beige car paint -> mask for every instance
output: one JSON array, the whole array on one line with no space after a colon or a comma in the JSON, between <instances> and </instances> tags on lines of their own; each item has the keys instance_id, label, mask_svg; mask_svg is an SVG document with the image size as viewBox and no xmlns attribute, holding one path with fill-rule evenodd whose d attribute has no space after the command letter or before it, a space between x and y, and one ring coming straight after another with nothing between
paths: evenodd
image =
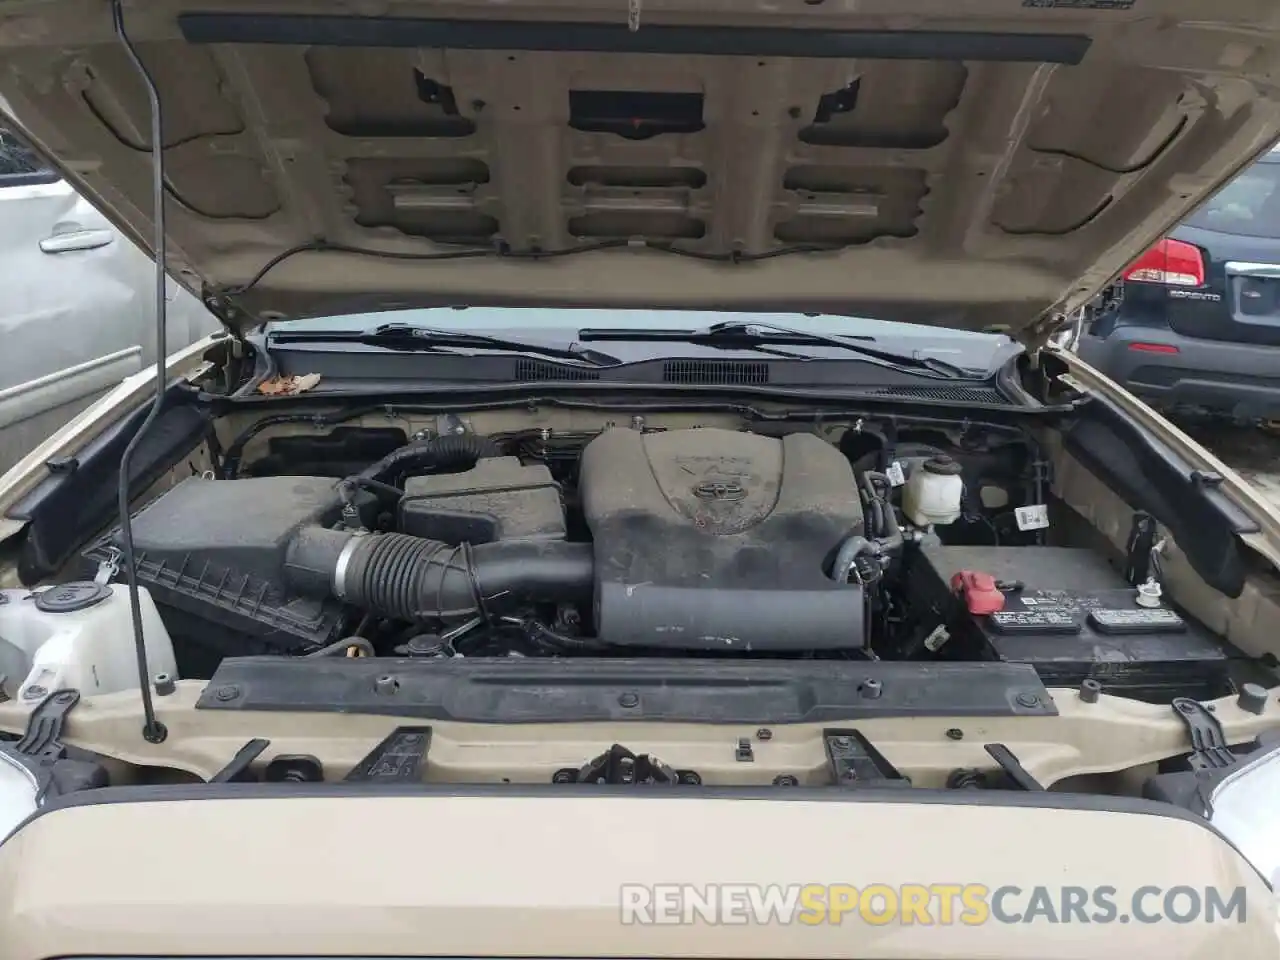
<instances>
[{"instance_id":1,"label":"beige car paint","mask_svg":"<svg viewBox=\"0 0 1280 960\"><path fill-rule=\"evenodd\" d=\"M467 723L443 720L432 722L432 741L425 780L434 784L511 783L546 784L558 769L579 766L617 742L653 755L677 769L696 769L708 785L770 785L776 776L795 776L801 785L822 786L831 781L822 739L824 729L841 726L838 721L771 725L769 738L757 737L757 725L657 723L639 721L563 724ZM849 718L893 764L920 786L941 788L956 768L997 769L983 744L1004 742L1031 774L1046 785L1094 774L1117 774L1187 752L1187 729L1168 707L1104 695L1095 703L1084 703L1075 689L1050 690L1058 716L938 716ZM174 694L156 698L157 714L170 733L162 744L150 744L139 736L141 708L137 691L84 698L68 717L64 739L70 744L120 760L116 780L125 783L160 766L207 779L227 765L250 738L266 738L272 746L258 760L259 769L277 755L311 755L323 760L327 779L340 779L396 726L421 724L412 716L270 711L197 709L204 681L180 681ZM1238 745L1280 728L1280 691L1276 689L1263 715L1246 712L1231 697L1212 702L1228 743ZM17 701L0 704L0 731L22 733L30 709ZM738 739L752 740L754 761L747 765L734 758Z\"/></svg>"},{"instance_id":2,"label":"beige car paint","mask_svg":"<svg viewBox=\"0 0 1280 960\"><path fill-rule=\"evenodd\" d=\"M67 956L426 957L848 958L862 960L1087 960L1114 958L1274 960L1277 947L1274 896L1233 849L1195 822L1156 815L1013 806L867 801L560 794L523 795L459 791L457 795L294 797L247 786L240 798L100 804L57 810L37 818L0 848L0 960L40 960ZM1140 885L1245 888L1247 911L1243 923L871 925L849 917L840 925L637 925L621 923L621 886L675 881L699 885L718 882L890 884L923 883L1112 886L1122 901Z\"/></svg>"},{"instance_id":3,"label":"beige car paint","mask_svg":"<svg viewBox=\"0 0 1280 960\"><path fill-rule=\"evenodd\" d=\"M504 302L659 307L784 308L865 313L871 305L941 324L1015 330L1030 343L1045 340L1059 316L1085 304L1151 241L1280 136L1280 23L1265 0L1144 0L1135 4L925 0L860 0L858 4L672 1L640 7L633 43L647 44L659 27L758 27L784 42L799 29L1011 33L982 60L499 50L389 46L185 42L177 16L194 8L184 0L125 5L125 23L156 78L166 108L169 266L193 292L207 285L234 325L244 329L272 316L314 315L407 304ZM139 243L152 240L147 99L113 31L108 5L95 0L8 4L0 15L1 90L20 128ZM622 27L628 6L620 0L576 0L556 5L455 0L443 6L393 0L358 10L339 0L208 0L198 12L584 22ZM570 127L570 90L701 94L704 130L635 140ZM1019 33L1087 45L1079 62L1021 62ZM604 241L611 248L564 257L414 260L458 251L460 235L473 250L560 251ZM857 84L856 107L827 124L813 124L822 99ZM774 256L781 249L815 244L836 250ZM692 256L655 250L667 243Z\"/></svg>"},{"instance_id":4,"label":"beige car paint","mask_svg":"<svg viewBox=\"0 0 1280 960\"><path fill-rule=\"evenodd\" d=\"M1006 327L1034 345L1155 237L1280 135L1280 15L1264 0L1174 0L1064 8L992 1L865 0L855 5L637 3L641 33L653 24L1008 31L1092 37L1081 64L581 54L183 43L175 20L180 0L126 6L126 18L168 106L169 265L187 286L219 289L243 328L274 315L329 313L356 294L374 305L515 298L522 302L724 307L889 304L953 325ZM521 789L618 741L700 769L709 785L763 784L784 773L816 786L826 771L819 727L782 724L756 740L754 764L733 760L736 727L644 723L517 726L436 722L426 781L454 796L257 796L218 799L92 803L44 812L0 847L0 960L106 955L993 958L1268 958L1280 955L1273 896L1242 857L1200 823L1169 816L1003 803L893 803L850 799L592 796ZM1074 883L1078 884L1246 887L1255 906L1246 922L1213 927L1161 925L922 927L627 927L618 921L622 882L704 881ZM150 240L146 102L98 0L19 1L0 12L1 90L21 128L135 240ZM1070 792L1133 794L1158 760L1187 752L1186 730L1167 708L1053 690L1058 717L875 718L858 726L921 786L937 786L955 767L991 767L982 743L1003 741L1064 805ZM271 739L271 753L314 753L336 777L403 718L194 710L201 683L186 681L156 706L171 735L160 745L143 741L136 693L85 699L70 716L66 742L110 754L117 781L208 778L251 736ZM620 143L566 126L567 91L577 86L705 93L704 133ZM1250 653L1279 650L1276 576L1259 565L1236 601L1210 593L1168 543L1170 594ZM573 222L591 213L604 233L636 236L632 246L533 262L495 259L426 263L367 255L372 250L419 257L454 249L431 239L445 210L492 219L513 250L561 249L581 239ZM30 489L50 456L73 452L149 391L150 374L138 374L75 420L0 481L0 509ZM627 214L675 210L707 227L688 252L764 254L835 230L858 246L729 266L643 248L659 236ZM1115 544L1130 510L1048 437L1059 495ZM1220 472L1206 451L1071 360L1075 380L1108 395L1189 461ZM839 126L840 143L804 141L814 101L858 78L860 107ZM599 429L591 414L463 412L481 433L541 424L557 430ZM1280 512L1224 473L1223 491L1264 526L1252 543L1260 559L1280 557ZM621 23L624 4L581 0L554 8L518 0L500 15ZM1225 699L1213 705L1231 744L1280 728L1277 690L1260 716ZM426 135L442 114L415 89L414 71L453 88L471 137ZM340 0L211 0L202 11L356 12ZM389 0L359 15L495 17L481 0L434 6ZM610 177L635 166L661 172L664 184L623 198ZM279 255L320 238L328 247L287 257L248 293L233 292ZM23 730L24 708L1 704L0 731ZM173 372L201 375L204 344L172 365ZM179 465L156 489L206 464Z\"/></svg>"}]
</instances>

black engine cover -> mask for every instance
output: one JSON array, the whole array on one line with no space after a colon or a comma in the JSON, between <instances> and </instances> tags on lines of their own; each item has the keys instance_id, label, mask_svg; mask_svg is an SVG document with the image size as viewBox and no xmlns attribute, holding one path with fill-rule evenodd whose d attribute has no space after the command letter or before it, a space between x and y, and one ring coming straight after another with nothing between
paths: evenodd
<instances>
[{"instance_id":1,"label":"black engine cover","mask_svg":"<svg viewBox=\"0 0 1280 960\"><path fill-rule=\"evenodd\" d=\"M644 434L630 429L610 429L588 444L581 461L580 487L585 515L594 540L596 572L595 616L598 634L612 644L722 651L749 651L863 647L863 590L830 580L826 572L843 538L862 531L862 514L851 466L836 449L815 435L799 433L777 438L719 429L706 428Z\"/></svg>"}]
</instances>

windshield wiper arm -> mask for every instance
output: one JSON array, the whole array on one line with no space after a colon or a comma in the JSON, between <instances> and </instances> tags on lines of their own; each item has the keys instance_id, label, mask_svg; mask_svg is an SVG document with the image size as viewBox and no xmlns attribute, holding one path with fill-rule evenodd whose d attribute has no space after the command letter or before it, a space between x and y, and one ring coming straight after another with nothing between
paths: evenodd
<instances>
[{"instance_id":1,"label":"windshield wiper arm","mask_svg":"<svg viewBox=\"0 0 1280 960\"><path fill-rule=\"evenodd\" d=\"M868 346L863 338L809 332L775 324L746 321L728 321L708 327L707 335L715 337L743 336L758 339L763 342L777 342L778 338L794 345L810 344L831 346L851 351L869 359L881 361L895 367L907 366L932 372L948 378L972 378L975 373L952 363L914 351L909 353L893 351Z\"/></svg>"},{"instance_id":2,"label":"windshield wiper arm","mask_svg":"<svg viewBox=\"0 0 1280 960\"><path fill-rule=\"evenodd\" d=\"M775 345L808 346L828 346L856 353L863 359L876 365L940 379L976 379L982 372L970 370L940 359L915 352L898 352L869 346L867 338L818 333L796 329L768 322L746 321L725 321L700 330L686 329L585 329L579 332L580 341L613 340L680 342L727 349L744 348L801 359L810 359L772 349Z\"/></svg>"},{"instance_id":3,"label":"windshield wiper arm","mask_svg":"<svg viewBox=\"0 0 1280 960\"><path fill-rule=\"evenodd\" d=\"M444 352L482 350L528 354L588 366L613 366L622 363L617 357L588 348L574 347L561 348L536 342L462 331L419 326L401 323L386 323L368 330L290 331L274 331L272 337L276 343L323 342L341 342L358 343L401 351Z\"/></svg>"}]
</instances>

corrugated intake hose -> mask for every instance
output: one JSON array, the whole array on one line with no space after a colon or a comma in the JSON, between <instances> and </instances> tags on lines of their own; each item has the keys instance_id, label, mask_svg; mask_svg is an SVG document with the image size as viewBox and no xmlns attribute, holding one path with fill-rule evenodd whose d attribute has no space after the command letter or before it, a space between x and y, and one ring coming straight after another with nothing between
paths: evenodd
<instances>
[{"instance_id":1,"label":"corrugated intake hose","mask_svg":"<svg viewBox=\"0 0 1280 960\"><path fill-rule=\"evenodd\" d=\"M486 618L524 603L590 601L594 583L593 553L591 544L527 540L456 546L402 534L358 534L313 526L301 529L287 548L285 576L299 590L315 595L336 595L354 605L386 617L402 620Z\"/></svg>"},{"instance_id":2,"label":"corrugated intake hose","mask_svg":"<svg viewBox=\"0 0 1280 960\"><path fill-rule=\"evenodd\" d=\"M362 470L355 479L394 484L398 478L410 473L425 471L467 469L483 458L501 456L501 450L490 438L470 434L442 436L431 440L414 442L396 450Z\"/></svg>"}]
</instances>

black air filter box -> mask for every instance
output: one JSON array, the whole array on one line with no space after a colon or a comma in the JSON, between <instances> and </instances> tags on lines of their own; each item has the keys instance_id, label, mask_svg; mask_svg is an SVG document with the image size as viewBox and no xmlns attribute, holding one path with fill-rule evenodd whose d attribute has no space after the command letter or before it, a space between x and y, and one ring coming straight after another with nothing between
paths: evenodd
<instances>
[{"instance_id":1,"label":"black air filter box","mask_svg":"<svg viewBox=\"0 0 1280 960\"><path fill-rule=\"evenodd\" d=\"M177 651L183 675L198 675L221 656L300 652L339 638L344 622L343 606L335 600L321 601L294 595L280 577L285 549L294 532L304 524L335 524L341 513L334 479L314 477L274 477L231 480L186 479L142 509L132 521L139 584L149 589L179 647L191 643L206 649ZM118 529L85 552L89 560L99 564L120 551L120 533Z\"/></svg>"}]
</instances>

